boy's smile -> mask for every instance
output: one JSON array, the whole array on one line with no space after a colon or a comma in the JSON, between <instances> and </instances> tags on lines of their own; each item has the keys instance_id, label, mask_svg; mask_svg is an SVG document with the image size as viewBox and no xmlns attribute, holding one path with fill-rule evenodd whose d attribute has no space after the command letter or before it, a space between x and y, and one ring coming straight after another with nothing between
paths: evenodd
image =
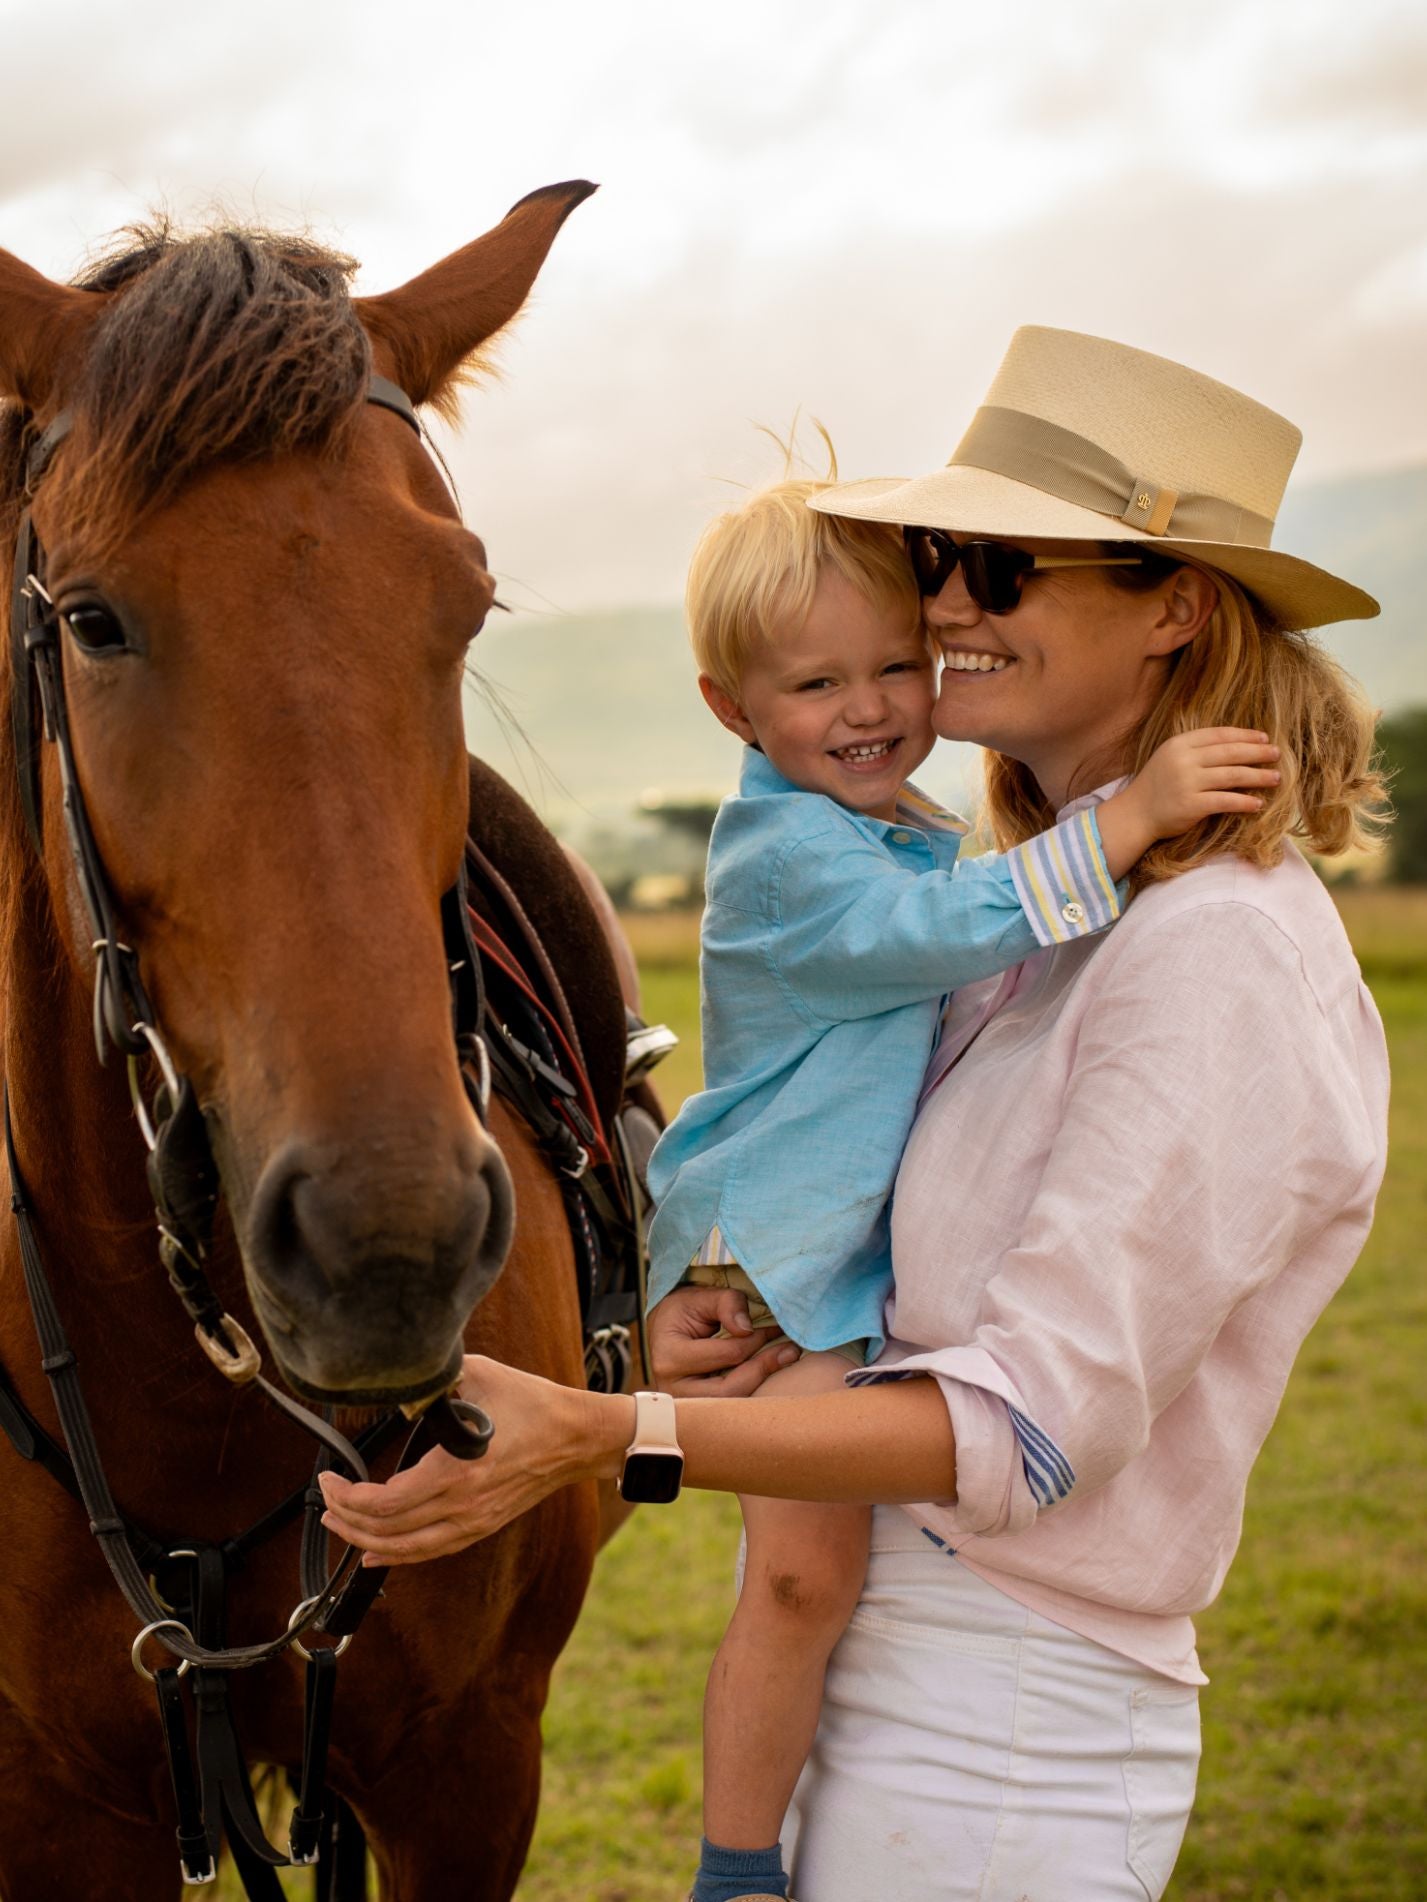
<instances>
[{"instance_id":1,"label":"boy's smile","mask_svg":"<svg viewBox=\"0 0 1427 1902\"><path fill-rule=\"evenodd\" d=\"M705 676L699 681L705 698L719 719L748 743L758 745L779 773L801 789L825 794L847 808L890 822L901 786L926 758L935 742L930 718L935 696L934 666L920 626L899 610L871 602L838 571L830 568L821 578L803 626L760 643L746 665L736 701Z\"/></svg>"}]
</instances>

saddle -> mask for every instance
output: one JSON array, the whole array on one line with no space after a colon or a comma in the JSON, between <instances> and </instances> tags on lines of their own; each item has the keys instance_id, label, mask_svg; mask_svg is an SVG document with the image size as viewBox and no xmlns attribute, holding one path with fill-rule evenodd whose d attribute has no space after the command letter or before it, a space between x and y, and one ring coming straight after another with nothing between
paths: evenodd
<instances>
[{"instance_id":1,"label":"saddle","mask_svg":"<svg viewBox=\"0 0 1427 1902\"><path fill-rule=\"evenodd\" d=\"M484 1027L494 1087L529 1125L561 1186L574 1247L589 1385L598 1391L620 1391L632 1370L652 1381L644 1345L645 1243L650 1207L645 1170L664 1118L646 1076L677 1041L664 1026L647 1026L624 1006L612 951L585 889L565 853L525 801L494 771L472 758L466 881L472 936L480 960L486 1003Z\"/></svg>"}]
</instances>

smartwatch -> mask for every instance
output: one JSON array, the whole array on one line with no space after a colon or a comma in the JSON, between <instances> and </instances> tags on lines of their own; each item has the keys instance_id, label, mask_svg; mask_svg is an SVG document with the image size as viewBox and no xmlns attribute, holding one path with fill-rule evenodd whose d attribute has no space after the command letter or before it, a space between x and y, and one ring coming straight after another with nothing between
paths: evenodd
<instances>
[{"instance_id":1,"label":"smartwatch","mask_svg":"<svg viewBox=\"0 0 1427 1902\"><path fill-rule=\"evenodd\" d=\"M675 1401L666 1393L643 1391L634 1394L636 1412L634 1436L627 1450L618 1484L621 1497L632 1503L664 1504L672 1502L680 1492L685 1461L677 1438Z\"/></svg>"}]
</instances>

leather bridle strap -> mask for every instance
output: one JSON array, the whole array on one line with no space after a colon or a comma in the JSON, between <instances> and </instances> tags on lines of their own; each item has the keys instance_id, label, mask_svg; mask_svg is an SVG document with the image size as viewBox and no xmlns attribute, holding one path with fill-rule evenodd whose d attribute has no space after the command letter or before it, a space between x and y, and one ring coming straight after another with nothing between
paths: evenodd
<instances>
[{"instance_id":1,"label":"leather bridle strap","mask_svg":"<svg viewBox=\"0 0 1427 1902\"><path fill-rule=\"evenodd\" d=\"M408 424L420 439L424 441L423 430L415 407L406 392L389 379L374 373L369 378L366 400L369 404L390 410Z\"/></svg>"},{"instance_id":2,"label":"leather bridle strap","mask_svg":"<svg viewBox=\"0 0 1427 1902\"><path fill-rule=\"evenodd\" d=\"M360 1553L347 1547L319 1593L302 1601L287 1631L264 1643L212 1650L196 1642L185 1629L176 1628L165 1605L157 1598L131 1546L128 1526L118 1510L107 1481L79 1381L76 1357L65 1332L43 1264L14 1144L7 1087L4 1102L5 1143L11 1178L11 1202L19 1234L23 1271L41 1352L41 1365L49 1380L80 1497L89 1518L89 1526L132 1612L144 1628L159 1627L154 1634L167 1649L187 1663L225 1670L248 1668L282 1653L307 1629L322 1622L340 1598L359 1561ZM310 1432L319 1427L321 1439L356 1479L365 1480L368 1472L360 1455L341 1435L264 1381L264 1391Z\"/></svg>"},{"instance_id":3,"label":"leather bridle strap","mask_svg":"<svg viewBox=\"0 0 1427 1902\"><path fill-rule=\"evenodd\" d=\"M184 1883L195 1886L213 1880L215 1864L202 1809L199 1781L190 1746L179 1668L165 1665L154 1672L155 1688L178 1821L176 1831Z\"/></svg>"}]
</instances>

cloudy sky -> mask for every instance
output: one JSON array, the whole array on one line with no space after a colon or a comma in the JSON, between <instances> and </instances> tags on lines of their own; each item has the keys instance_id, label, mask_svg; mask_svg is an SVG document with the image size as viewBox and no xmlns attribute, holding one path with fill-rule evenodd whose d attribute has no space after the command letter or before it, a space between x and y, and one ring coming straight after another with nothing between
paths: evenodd
<instances>
[{"instance_id":1,"label":"cloudy sky","mask_svg":"<svg viewBox=\"0 0 1427 1902\"><path fill-rule=\"evenodd\" d=\"M503 358L504 382L469 396L452 455L467 505L513 600L569 610L675 599L693 536L736 484L774 472L756 423L785 430L798 410L828 424L846 475L905 473L944 462L1018 322L1091 329L1187 361L1283 410L1304 428L1306 477L1427 459L1427 13L1416 0L1197 0L1173 10L1134 1L728 0L696 8L675 0L460 0L251 0L221 9L172 0L0 1L13 84L0 123L0 242L54 275L70 274L98 239L158 203L191 217L220 202L244 220L305 226L362 258L362 289L386 289L482 231L533 186L582 175L602 186L566 227Z\"/></svg>"}]
</instances>

